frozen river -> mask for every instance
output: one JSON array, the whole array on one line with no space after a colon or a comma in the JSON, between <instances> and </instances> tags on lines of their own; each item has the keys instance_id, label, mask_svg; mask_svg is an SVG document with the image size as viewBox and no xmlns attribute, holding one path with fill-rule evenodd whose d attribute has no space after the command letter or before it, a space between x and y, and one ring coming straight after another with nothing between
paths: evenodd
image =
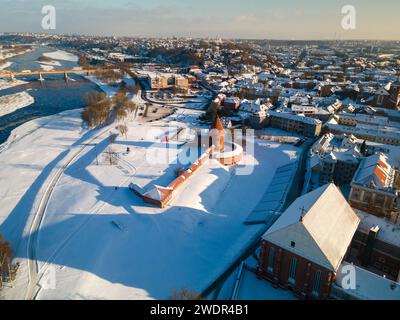
<instances>
[{"instance_id":1,"label":"frozen river","mask_svg":"<svg viewBox=\"0 0 400 320\"><path fill-rule=\"evenodd\" d=\"M29 83L8 89L0 90L0 96L26 91L35 99L34 104L24 108L22 108L4 116L0 117L0 143L6 141L13 129L24 123L33 119L58 113L67 110L84 107L85 95L88 91L99 90L97 86L78 75L70 74L71 81L65 82L63 75L46 75L44 83L39 81L37 76L18 77L18 79L23 80ZM7 69L16 71L29 70L40 70L41 66L36 60L44 54L57 51L57 49L49 47L35 47L34 51L8 59L13 64ZM77 66L77 62L65 60L54 60L60 62L52 68L57 69L72 69Z\"/></svg>"}]
</instances>

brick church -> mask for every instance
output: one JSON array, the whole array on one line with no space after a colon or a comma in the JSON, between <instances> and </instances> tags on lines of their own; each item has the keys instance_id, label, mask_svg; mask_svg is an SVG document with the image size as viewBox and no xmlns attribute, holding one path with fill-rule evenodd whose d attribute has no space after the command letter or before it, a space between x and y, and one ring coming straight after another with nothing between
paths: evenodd
<instances>
[{"instance_id":1,"label":"brick church","mask_svg":"<svg viewBox=\"0 0 400 320\"><path fill-rule=\"evenodd\" d=\"M272 282L277 286L291 289L297 295L306 299L328 299L337 273L342 262L348 253L349 248L360 221L337 187L333 184L327 184L295 200L263 236L261 246L261 252L258 270L258 275Z\"/></svg>"}]
</instances>

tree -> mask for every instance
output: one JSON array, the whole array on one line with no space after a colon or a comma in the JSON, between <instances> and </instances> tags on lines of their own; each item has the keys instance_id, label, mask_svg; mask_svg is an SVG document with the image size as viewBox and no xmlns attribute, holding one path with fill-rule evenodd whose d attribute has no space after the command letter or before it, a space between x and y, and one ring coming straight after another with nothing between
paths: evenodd
<instances>
[{"instance_id":1,"label":"tree","mask_svg":"<svg viewBox=\"0 0 400 320\"><path fill-rule=\"evenodd\" d=\"M97 70L95 73L95 77L99 79L108 84L112 84L117 82L122 79L123 76L121 72L117 70L109 69L104 69L102 70Z\"/></svg>"},{"instance_id":2,"label":"tree","mask_svg":"<svg viewBox=\"0 0 400 320\"><path fill-rule=\"evenodd\" d=\"M121 124L117 126L116 125L116 129L120 132L121 135L125 136L126 140L127 138L128 128L125 124Z\"/></svg>"},{"instance_id":3,"label":"tree","mask_svg":"<svg viewBox=\"0 0 400 320\"><path fill-rule=\"evenodd\" d=\"M79 58L78 65L84 68L88 67L89 65L88 61L85 55L81 54L80 53Z\"/></svg>"},{"instance_id":4,"label":"tree","mask_svg":"<svg viewBox=\"0 0 400 320\"><path fill-rule=\"evenodd\" d=\"M118 120L122 120L127 116L128 112L133 112L136 108L136 104L130 100L129 99L124 91L120 91L114 96L112 100L114 108L114 113Z\"/></svg>"},{"instance_id":5,"label":"tree","mask_svg":"<svg viewBox=\"0 0 400 320\"><path fill-rule=\"evenodd\" d=\"M110 144L113 144L116 140L117 135L114 133L110 131L109 134L109 140Z\"/></svg>"},{"instance_id":6,"label":"tree","mask_svg":"<svg viewBox=\"0 0 400 320\"><path fill-rule=\"evenodd\" d=\"M11 262L12 252L11 247L9 242L4 239L2 235L0 235L0 287L2 286L3 276L4 275L6 275L6 277L10 277L11 267Z\"/></svg>"},{"instance_id":7,"label":"tree","mask_svg":"<svg viewBox=\"0 0 400 320\"><path fill-rule=\"evenodd\" d=\"M95 91L87 94L86 99L86 106L84 110L81 114L82 118L89 127L97 127L105 123L110 117L111 105L111 101L105 93Z\"/></svg>"},{"instance_id":8,"label":"tree","mask_svg":"<svg viewBox=\"0 0 400 320\"><path fill-rule=\"evenodd\" d=\"M201 300L201 296L193 291L185 288L182 288L177 291L173 291L172 297L172 300Z\"/></svg>"}]
</instances>

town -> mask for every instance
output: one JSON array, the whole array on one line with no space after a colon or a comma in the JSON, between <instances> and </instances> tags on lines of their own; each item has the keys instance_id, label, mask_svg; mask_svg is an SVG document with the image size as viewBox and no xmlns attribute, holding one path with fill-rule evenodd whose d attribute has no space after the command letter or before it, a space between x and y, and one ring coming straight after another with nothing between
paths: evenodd
<instances>
[{"instance_id":1,"label":"town","mask_svg":"<svg viewBox=\"0 0 400 320\"><path fill-rule=\"evenodd\" d=\"M4 299L102 299L329 300L400 300L400 41L349 41L231 40L216 38L153 38L111 37L26 33L2 33L0 37L0 162L1 199L0 214L0 296ZM78 106L44 110L42 91L61 97L84 97ZM79 84L90 88L78 92Z\"/></svg>"}]
</instances>

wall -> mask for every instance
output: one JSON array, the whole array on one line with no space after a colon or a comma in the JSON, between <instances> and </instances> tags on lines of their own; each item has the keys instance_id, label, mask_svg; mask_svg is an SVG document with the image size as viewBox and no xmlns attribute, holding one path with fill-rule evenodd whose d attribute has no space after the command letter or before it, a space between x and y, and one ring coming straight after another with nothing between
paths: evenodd
<instances>
[{"instance_id":1,"label":"wall","mask_svg":"<svg viewBox=\"0 0 400 320\"><path fill-rule=\"evenodd\" d=\"M270 281L279 286L292 289L296 296L306 299L328 299L329 297L331 288L335 277L333 272L306 259L266 241L262 241L261 248L261 252L258 275ZM298 259L296 275L296 280L294 285L288 282L290 264L292 256ZM315 274L318 270L322 272L319 291L319 295L315 296L312 294L312 290ZM275 252L274 267L272 272L267 270L269 253L271 247L275 247Z\"/></svg>"}]
</instances>

